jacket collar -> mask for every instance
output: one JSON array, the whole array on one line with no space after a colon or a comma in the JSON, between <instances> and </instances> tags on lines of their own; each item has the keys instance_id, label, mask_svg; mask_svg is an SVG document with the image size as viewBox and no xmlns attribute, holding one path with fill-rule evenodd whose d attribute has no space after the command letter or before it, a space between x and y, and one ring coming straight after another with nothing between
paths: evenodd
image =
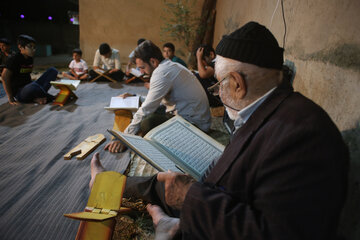
<instances>
[{"instance_id":1,"label":"jacket collar","mask_svg":"<svg viewBox=\"0 0 360 240\"><path fill-rule=\"evenodd\" d=\"M267 119L278 107L293 91L292 87L288 85L279 85L272 93L256 110L251 116L247 122L239 129L235 133L230 142L226 147L223 154L215 166L212 170L209 175L205 180L205 182L209 182L216 183L221 180L221 179L229 168L231 167L233 163L238 157L243 152L251 138L254 134Z\"/></svg>"}]
</instances>

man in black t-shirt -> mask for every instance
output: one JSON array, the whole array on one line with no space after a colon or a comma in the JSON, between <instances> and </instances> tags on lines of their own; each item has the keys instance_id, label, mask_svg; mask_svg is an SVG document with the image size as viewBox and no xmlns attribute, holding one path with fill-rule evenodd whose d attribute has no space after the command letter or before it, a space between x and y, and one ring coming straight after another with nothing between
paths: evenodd
<instances>
[{"instance_id":1,"label":"man in black t-shirt","mask_svg":"<svg viewBox=\"0 0 360 240\"><path fill-rule=\"evenodd\" d=\"M44 104L51 101L55 98L47 92L51 86L50 81L55 81L58 71L54 68L49 68L37 81L32 81L30 74L33 68L33 58L36 49L35 45L36 43L35 39L27 35L20 35L17 40L18 47L20 51L14 55L9 57L6 63L5 68L2 74L2 79L5 91L8 97L8 100L11 105L15 105L19 102L36 102L40 104Z\"/></svg>"}]
</instances>

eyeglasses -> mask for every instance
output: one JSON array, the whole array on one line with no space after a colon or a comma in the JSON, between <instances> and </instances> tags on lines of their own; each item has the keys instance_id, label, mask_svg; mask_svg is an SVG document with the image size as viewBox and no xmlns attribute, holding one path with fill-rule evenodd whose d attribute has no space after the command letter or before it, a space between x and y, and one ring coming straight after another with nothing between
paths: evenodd
<instances>
[{"instance_id":1,"label":"eyeglasses","mask_svg":"<svg viewBox=\"0 0 360 240\"><path fill-rule=\"evenodd\" d=\"M213 85L207 88L207 91L214 96L218 96L219 94L220 86L222 82L224 82L230 78L232 76L229 74L221 80L216 83ZM240 72L238 73L245 79L246 79L246 75L244 73Z\"/></svg>"},{"instance_id":2,"label":"eyeglasses","mask_svg":"<svg viewBox=\"0 0 360 240\"><path fill-rule=\"evenodd\" d=\"M218 96L219 94L220 84L226 80L231 76L229 75L227 76L213 85L207 88L208 92L214 96Z\"/></svg>"},{"instance_id":3,"label":"eyeglasses","mask_svg":"<svg viewBox=\"0 0 360 240\"><path fill-rule=\"evenodd\" d=\"M36 50L36 46L30 45L26 45L25 47L29 49Z\"/></svg>"}]
</instances>

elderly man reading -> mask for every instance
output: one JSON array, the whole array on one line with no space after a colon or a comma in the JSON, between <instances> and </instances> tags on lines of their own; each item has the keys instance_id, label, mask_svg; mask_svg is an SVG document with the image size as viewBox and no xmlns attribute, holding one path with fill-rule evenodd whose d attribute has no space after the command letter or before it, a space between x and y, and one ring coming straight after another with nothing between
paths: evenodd
<instances>
[{"instance_id":1,"label":"elderly man reading","mask_svg":"<svg viewBox=\"0 0 360 240\"><path fill-rule=\"evenodd\" d=\"M217 57L215 72L218 80L219 94L231 118L235 120L235 128L232 139L220 158L210 166L202 181L196 182L187 175L170 172L162 172L140 184L135 183L140 180L129 178L125 192L131 195L137 193L153 204L147 207L156 225L156 233L159 239L169 239L180 233L183 239L335 239L340 213L345 200L349 159L348 150L342 139L339 131L326 113L317 105L299 93L293 92L292 88L282 80L283 49L279 47L277 41L268 29L258 23L250 22L221 40L216 49ZM99 163L94 157L93 164L94 174L99 170Z\"/></svg>"}]
</instances>

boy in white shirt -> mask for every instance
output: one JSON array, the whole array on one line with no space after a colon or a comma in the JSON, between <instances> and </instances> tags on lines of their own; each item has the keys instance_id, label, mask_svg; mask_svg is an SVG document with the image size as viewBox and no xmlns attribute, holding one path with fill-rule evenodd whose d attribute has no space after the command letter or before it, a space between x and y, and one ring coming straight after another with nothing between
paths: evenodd
<instances>
[{"instance_id":1,"label":"boy in white shirt","mask_svg":"<svg viewBox=\"0 0 360 240\"><path fill-rule=\"evenodd\" d=\"M79 48L73 50L73 59L70 63L69 65L70 71L66 73L67 72L63 72L63 76L70 79L75 80L83 80L88 79L89 75L88 74L88 67L86 63L82 58L81 60L82 54L82 53L81 49L77 49Z\"/></svg>"},{"instance_id":2,"label":"boy in white shirt","mask_svg":"<svg viewBox=\"0 0 360 240\"><path fill-rule=\"evenodd\" d=\"M99 74L95 71L99 71L117 81L122 81L125 75L125 74L121 69L120 57L119 52L117 49L111 48L109 44L105 43L102 43L97 50L95 54L93 66L93 70L89 70L90 79L96 78ZM103 77L99 77L98 81L106 80L107 81L108 80Z\"/></svg>"}]
</instances>

